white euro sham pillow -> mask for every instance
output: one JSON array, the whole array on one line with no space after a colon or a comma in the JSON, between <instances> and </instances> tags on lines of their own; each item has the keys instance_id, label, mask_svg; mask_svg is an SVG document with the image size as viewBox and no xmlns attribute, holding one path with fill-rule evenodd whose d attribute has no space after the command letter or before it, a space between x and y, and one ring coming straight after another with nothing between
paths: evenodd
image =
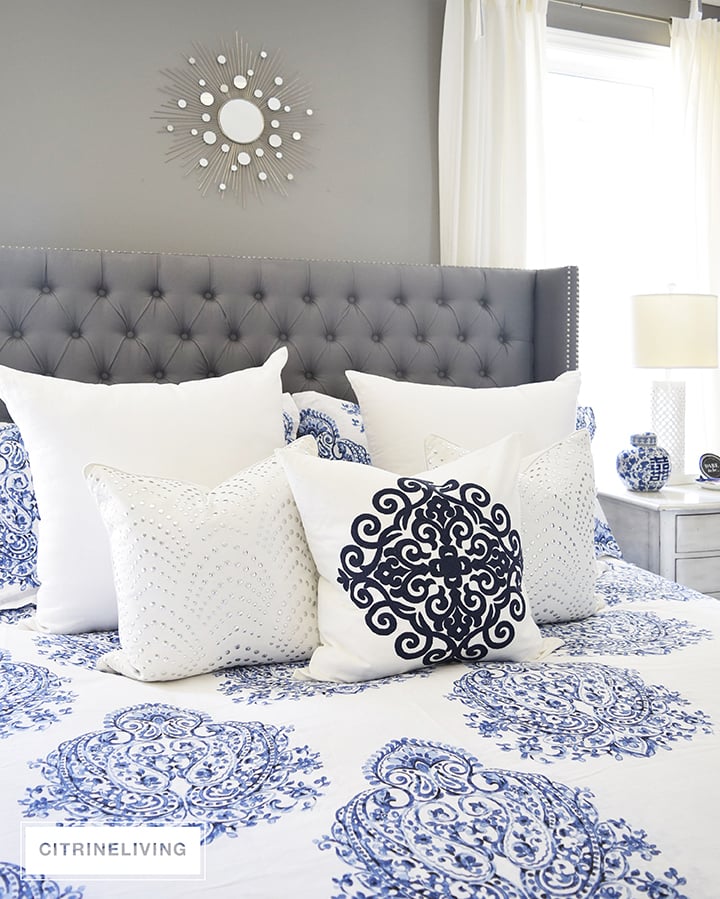
<instances>
[{"instance_id":1,"label":"white euro sham pillow","mask_svg":"<svg viewBox=\"0 0 720 899\"><path fill-rule=\"evenodd\" d=\"M495 445L463 457L433 472L405 478L372 466L349 462L345 464L278 451L299 509L318 572L318 623L320 642L305 672L312 679L342 682L357 682L398 674L441 661L532 660L559 643L544 643L522 593L522 553L517 527L520 503L516 492L521 440L514 434Z\"/></svg>"},{"instance_id":2,"label":"white euro sham pillow","mask_svg":"<svg viewBox=\"0 0 720 899\"><path fill-rule=\"evenodd\" d=\"M180 481L137 475L101 465L89 465L84 473L109 535L118 605L118 626L121 648L102 656L97 667L143 681L174 680L238 665L307 660L318 643L316 610L317 573L283 468L274 455L238 473L212 489ZM317 455L315 441L311 436L294 442L288 452Z\"/></svg>"},{"instance_id":3,"label":"white euro sham pillow","mask_svg":"<svg viewBox=\"0 0 720 899\"><path fill-rule=\"evenodd\" d=\"M540 452L522 459L517 486L520 503L520 529L524 561L524 590L535 621L539 624L566 622L587 618L599 609L595 589L597 571L594 546L595 481L589 433L584 428ZM461 457L468 451L432 434L426 440L427 467L443 466Z\"/></svg>"},{"instance_id":4,"label":"white euro sham pillow","mask_svg":"<svg viewBox=\"0 0 720 899\"><path fill-rule=\"evenodd\" d=\"M541 450L575 431L577 399L580 386L580 374L576 371L563 373L555 380L501 388L472 388L411 383L349 370L346 375L356 395L362 414L372 465L406 475L425 468L425 438L431 434L438 434L467 449L476 449L490 444L511 433L522 433L524 440L524 452L529 453Z\"/></svg>"},{"instance_id":5,"label":"white euro sham pillow","mask_svg":"<svg viewBox=\"0 0 720 899\"><path fill-rule=\"evenodd\" d=\"M40 517L37 568L40 585L36 598L37 610L33 626L46 632L71 633L116 628L117 609L108 539L97 506L90 495L82 472L86 465L95 462L146 475L182 479L213 487L240 469L266 457L283 442L281 371L287 359L287 348L280 348L263 365L218 377L175 384L138 383L110 385L82 383L0 367L0 393L20 431L29 456Z\"/></svg>"}]
</instances>

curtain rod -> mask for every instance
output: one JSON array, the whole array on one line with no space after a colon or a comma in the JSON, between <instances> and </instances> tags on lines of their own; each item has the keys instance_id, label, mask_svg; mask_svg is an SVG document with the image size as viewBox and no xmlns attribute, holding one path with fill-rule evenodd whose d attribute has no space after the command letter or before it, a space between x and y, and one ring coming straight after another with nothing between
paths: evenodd
<instances>
[{"instance_id":1,"label":"curtain rod","mask_svg":"<svg viewBox=\"0 0 720 899\"><path fill-rule=\"evenodd\" d=\"M666 18L658 17L600 6L582 2L578 2L578 0L549 0L549 2L578 8L593 12L597 12L645 21L671 26L671 18Z\"/></svg>"}]
</instances>

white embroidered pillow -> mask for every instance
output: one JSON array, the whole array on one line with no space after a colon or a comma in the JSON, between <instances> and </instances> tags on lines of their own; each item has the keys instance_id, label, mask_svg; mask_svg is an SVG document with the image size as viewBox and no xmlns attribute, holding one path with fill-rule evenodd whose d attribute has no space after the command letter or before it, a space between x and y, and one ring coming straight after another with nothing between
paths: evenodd
<instances>
[{"instance_id":1,"label":"white embroidered pillow","mask_svg":"<svg viewBox=\"0 0 720 899\"><path fill-rule=\"evenodd\" d=\"M316 613L317 573L283 468L274 456L240 472L212 490L194 484L135 475L101 465L88 465L85 476L109 534L118 602L120 649L104 655L98 666L143 681L172 680L236 665L306 660L318 643ZM313 438L304 438L287 450L292 454L316 453Z\"/></svg>"},{"instance_id":2,"label":"white embroidered pillow","mask_svg":"<svg viewBox=\"0 0 720 899\"><path fill-rule=\"evenodd\" d=\"M524 589L535 620L538 624L572 621L588 617L597 611L598 603L595 594L596 569L594 543L595 482L589 435L586 430L580 430L543 451L526 458L521 462L518 486L521 512L520 529L524 560ZM468 452L441 438L432 435L426 439L427 464L430 468L450 462Z\"/></svg>"},{"instance_id":3,"label":"white embroidered pillow","mask_svg":"<svg viewBox=\"0 0 720 899\"><path fill-rule=\"evenodd\" d=\"M35 492L40 515L37 570L40 585L37 595L36 628L52 632L78 632L116 628L117 610L108 543L97 508L88 493L83 474L85 465L95 462L148 475L190 480L212 487L244 467L265 458L283 443L281 371L288 355L284 347L273 354L264 365L217 377L175 384L139 383L106 385L82 383L0 367L0 394L19 428L30 459Z\"/></svg>"},{"instance_id":4,"label":"white embroidered pillow","mask_svg":"<svg viewBox=\"0 0 720 899\"><path fill-rule=\"evenodd\" d=\"M372 464L405 475L425 468L424 440L428 434L438 434L468 449L478 449L513 433L522 433L525 453L537 452L575 431L577 398L580 385L580 375L578 371L566 372L554 380L500 388L471 388L410 383L349 370L345 373L357 397L362 415Z\"/></svg>"},{"instance_id":5,"label":"white embroidered pillow","mask_svg":"<svg viewBox=\"0 0 720 899\"><path fill-rule=\"evenodd\" d=\"M318 613L320 645L313 654L307 671L310 677L320 680L354 682L392 675L442 661L526 660L538 657L544 647L541 635L529 612L522 590L522 554L517 527L519 504L516 486L520 453L518 436L512 436L492 447L477 451L429 474L402 477L371 466L354 463L342 464L278 451L300 512L319 574Z\"/></svg>"}]
</instances>

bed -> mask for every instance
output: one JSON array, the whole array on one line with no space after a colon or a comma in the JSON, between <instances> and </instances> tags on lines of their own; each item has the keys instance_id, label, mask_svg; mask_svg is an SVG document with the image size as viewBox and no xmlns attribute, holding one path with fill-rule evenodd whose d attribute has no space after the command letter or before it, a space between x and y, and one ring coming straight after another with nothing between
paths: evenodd
<instances>
[{"instance_id":1,"label":"bed","mask_svg":"<svg viewBox=\"0 0 720 899\"><path fill-rule=\"evenodd\" d=\"M531 271L24 248L0 248L0 395L7 404L0 436L2 539L0 601L0 895L23 897L217 897L223 899L434 897L708 899L717 896L718 710L718 602L626 563L594 497L589 448L594 421L590 408L577 406L577 270ZM216 525L204 516L211 497Z\"/></svg>"}]
</instances>

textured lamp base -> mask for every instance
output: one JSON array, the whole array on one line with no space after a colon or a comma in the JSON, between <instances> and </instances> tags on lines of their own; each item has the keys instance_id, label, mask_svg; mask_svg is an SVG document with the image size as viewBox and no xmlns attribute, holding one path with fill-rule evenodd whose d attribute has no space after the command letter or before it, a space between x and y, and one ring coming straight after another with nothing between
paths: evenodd
<instances>
[{"instance_id":1,"label":"textured lamp base","mask_svg":"<svg viewBox=\"0 0 720 899\"><path fill-rule=\"evenodd\" d=\"M681 381L653 381L651 396L651 405L652 427L657 436L657 443L669 453L671 470L668 484L684 483L688 479L685 473L685 383Z\"/></svg>"}]
</instances>

